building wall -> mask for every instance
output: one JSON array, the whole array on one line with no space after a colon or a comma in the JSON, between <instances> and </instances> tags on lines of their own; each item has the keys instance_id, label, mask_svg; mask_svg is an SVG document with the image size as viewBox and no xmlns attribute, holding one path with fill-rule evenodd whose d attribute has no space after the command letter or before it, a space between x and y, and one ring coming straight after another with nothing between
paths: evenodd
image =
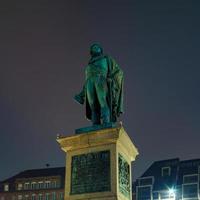
<instances>
[{"instance_id":1,"label":"building wall","mask_svg":"<svg viewBox=\"0 0 200 200\"><path fill-rule=\"evenodd\" d=\"M0 200L63 200L64 198L64 186L62 185L61 178L63 177L57 176L48 176L46 177L26 178L19 178L14 181L14 183L4 183L3 188L3 192L0 193ZM8 190L9 191L4 191L6 190Z\"/></svg>"},{"instance_id":2,"label":"building wall","mask_svg":"<svg viewBox=\"0 0 200 200\"><path fill-rule=\"evenodd\" d=\"M200 200L200 159L183 161L180 161L176 159L171 160L154 162L136 182L134 183L133 194L136 200L195 200Z\"/></svg>"},{"instance_id":3,"label":"building wall","mask_svg":"<svg viewBox=\"0 0 200 200\"><path fill-rule=\"evenodd\" d=\"M63 200L64 198L64 190L62 189L58 189L60 190L48 190L32 191L22 192L24 191L18 192L9 192L1 193L0 196L0 200ZM48 199L47 197L48 194Z\"/></svg>"}]
</instances>

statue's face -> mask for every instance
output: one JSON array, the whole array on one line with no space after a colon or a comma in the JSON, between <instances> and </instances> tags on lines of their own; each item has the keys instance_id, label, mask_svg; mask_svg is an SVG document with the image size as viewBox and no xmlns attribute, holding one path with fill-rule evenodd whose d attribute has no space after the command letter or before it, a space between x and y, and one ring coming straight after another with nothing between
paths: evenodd
<instances>
[{"instance_id":1,"label":"statue's face","mask_svg":"<svg viewBox=\"0 0 200 200\"><path fill-rule=\"evenodd\" d=\"M102 53L102 48L98 45L96 44L92 46L90 50L92 56L99 55Z\"/></svg>"}]
</instances>

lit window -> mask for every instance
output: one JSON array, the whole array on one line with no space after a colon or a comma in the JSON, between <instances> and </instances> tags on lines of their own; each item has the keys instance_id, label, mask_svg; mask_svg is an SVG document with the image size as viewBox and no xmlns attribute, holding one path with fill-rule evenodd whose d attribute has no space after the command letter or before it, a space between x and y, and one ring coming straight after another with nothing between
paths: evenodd
<instances>
[{"instance_id":1,"label":"lit window","mask_svg":"<svg viewBox=\"0 0 200 200\"><path fill-rule=\"evenodd\" d=\"M38 182L38 187L39 189L43 189L44 187L44 183L42 182Z\"/></svg>"},{"instance_id":2,"label":"lit window","mask_svg":"<svg viewBox=\"0 0 200 200\"><path fill-rule=\"evenodd\" d=\"M60 200L64 200L64 196L62 192L60 194Z\"/></svg>"},{"instance_id":3,"label":"lit window","mask_svg":"<svg viewBox=\"0 0 200 200\"><path fill-rule=\"evenodd\" d=\"M47 193L45 195L45 200L50 200L50 195L51 194Z\"/></svg>"},{"instance_id":4,"label":"lit window","mask_svg":"<svg viewBox=\"0 0 200 200\"><path fill-rule=\"evenodd\" d=\"M43 195L41 194L38 195L38 200L43 200Z\"/></svg>"},{"instance_id":5,"label":"lit window","mask_svg":"<svg viewBox=\"0 0 200 200\"><path fill-rule=\"evenodd\" d=\"M36 200L36 196L37 195L33 194L32 193L31 200Z\"/></svg>"},{"instance_id":6,"label":"lit window","mask_svg":"<svg viewBox=\"0 0 200 200\"><path fill-rule=\"evenodd\" d=\"M60 187L60 182L57 181L56 184L56 188L60 188L61 186Z\"/></svg>"},{"instance_id":7,"label":"lit window","mask_svg":"<svg viewBox=\"0 0 200 200\"><path fill-rule=\"evenodd\" d=\"M45 181L45 188L50 188L50 183L52 182L48 181Z\"/></svg>"},{"instance_id":8,"label":"lit window","mask_svg":"<svg viewBox=\"0 0 200 200\"><path fill-rule=\"evenodd\" d=\"M171 198L169 198L169 191L167 189L166 191L162 191L159 193L160 199L164 199L169 200L167 199L171 200Z\"/></svg>"},{"instance_id":9,"label":"lit window","mask_svg":"<svg viewBox=\"0 0 200 200\"><path fill-rule=\"evenodd\" d=\"M36 189L36 182L32 182L31 185L31 189Z\"/></svg>"},{"instance_id":10,"label":"lit window","mask_svg":"<svg viewBox=\"0 0 200 200\"><path fill-rule=\"evenodd\" d=\"M52 180L51 185L52 188L56 188L57 186L57 181L53 181Z\"/></svg>"},{"instance_id":11,"label":"lit window","mask_svg":"<svg viewBox=\"0 0 200 200\"><path fill-rule=\"evenodd\" d=\"M29 200L29 195L25 195L25 200Z\"/></svg>"},{"instance_id":12,"label":"lit window","mask_svg":"<svg viewBox=\"0 0 200 200\"><path fill-rule=\"evenodd\" d=\"M162 170L162 175L163 177L170 176L171 170L171 168L169 167L163 167Z\"/></svg>"},{"instance_id":13,"label":"lit window","mask_svg":"<svg viewBox=\"0 0 200 200\"><path fill-rule=\"evenodd\" d=\"M22 200L22 195L18 195L18 200Z\"/></svg>"},{"instance_id":14,"label":"lit window","mask_svg":"<svg viewBox=\"0 0 200 200\"><path fill-rule=\"evenodd\" d=\"M56 200L56 192L52 192L52 200Z\"/></svg>"},{"instance_id":15,"label":"lit window","mask_svg":"<svg viewBox=\"0 0 200 200\"><path fill-rule=\"evenodd\" d=\"M30 189L30 183L26 182L24 185L24 189L26 190Z\"/></svg>"},{"instance_id":16,"label":"lit window","mask_svg":"<svg viewBox=\"0 0 200 200\"><path fill-rule=\"evenodd\" d=\"M18 190L22 190L23 186L22 183L18 183L17 188Z\"/></svg>"},{"instance_id":17,"label":"lit window","mask_svg":"<svg viewBox=\"0 0 200 200\"><path fill-rule=\"evenodd\" d=\"M4 187L4 191L9 191L9 184L5 184Z\"/></svg>"}]
</instances>

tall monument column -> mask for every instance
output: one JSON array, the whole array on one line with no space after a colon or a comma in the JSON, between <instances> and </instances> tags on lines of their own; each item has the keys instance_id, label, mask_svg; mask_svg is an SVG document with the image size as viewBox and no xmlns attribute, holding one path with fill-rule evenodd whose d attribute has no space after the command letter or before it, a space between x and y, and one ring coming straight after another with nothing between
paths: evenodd
<instances>
[{"instance_id":1,"label":"tall monument column","mask_svg":"<svg viewBox=\"0 0 200 200\"><path fill-rule=\"evenodd\" d=\"M123 127L117 127L115 128L110 128L74 135L67 137L62 137L57 139L63 151L66 151L66 167L65 190L65 200L87 200L91 199L100 200L132 200L132 187L131 164L135 159L138 154L138 150L132 142Z\"/></svg>"},{"instance_id":2,"label":"tall monument column","mask_svg":"<svg viewBox=\"0 0 200 200\"><path fill-rule=\"evenodd\" d=\"M66 153L66 166L65 189L65 200L132 200L132 185L131 164L139 153L137 149L120 123L118 123L118 118L123 112L123 72L114 59L107 55L104 55L103 48L98 44L96 43L90 46L90 58L87 66L85 72L86 77L81 92L73 97L79 104L85 104L87 119L92 122L92 126L76 129L75 134L71 136L63 137L58 137L57 140L61 147Z\"/></svg>"}]
</instances>

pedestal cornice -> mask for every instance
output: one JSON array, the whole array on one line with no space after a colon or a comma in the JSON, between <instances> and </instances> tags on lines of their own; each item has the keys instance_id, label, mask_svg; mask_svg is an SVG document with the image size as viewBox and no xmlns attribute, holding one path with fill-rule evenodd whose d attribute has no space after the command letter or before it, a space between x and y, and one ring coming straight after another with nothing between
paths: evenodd
<instances>
[{"instance_id":1,"label":"pedestal cornice","mask_svg":"<svg viewBox=\"0 0 200 200\"><path fill-rule=\"evenodd\" d=\"M119 128L114 128L104 129L92 132L81 134L64 137L61 137L57 138L57 141L60 145L62 150L66 152L71 151L78 150L90 147L94 147L108 144L117 143L128 152L129 156L131 156L131 161L134 161L136 156L138 155L138 151L137 149L131 141L131 140L126 132L123 127L117 127Z\"/></svg>"}]
</instances>

